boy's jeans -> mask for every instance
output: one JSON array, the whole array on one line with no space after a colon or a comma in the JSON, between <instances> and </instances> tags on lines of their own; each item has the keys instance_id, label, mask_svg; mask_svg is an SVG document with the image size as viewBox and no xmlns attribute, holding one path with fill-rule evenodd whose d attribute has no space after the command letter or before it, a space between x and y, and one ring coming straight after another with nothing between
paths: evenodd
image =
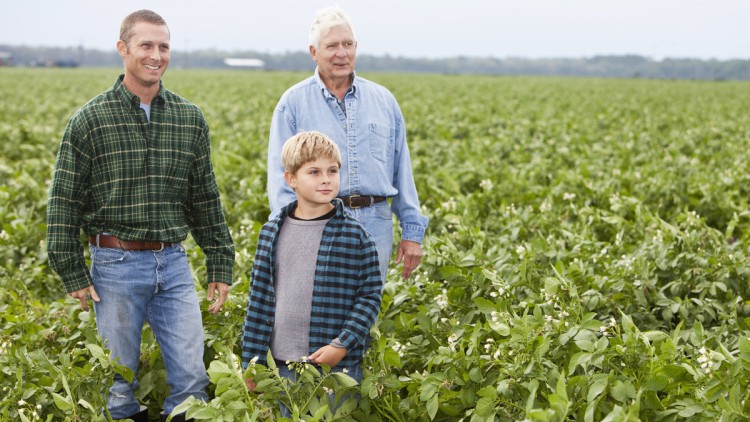
<instances>
[{"instance_id":1,"label":"boy's jeans","mask_svg":"<svg viewBox=\"0 0 750 422\"><path fill-rule=\"evenodd\" d=\"M296 375L293 365L281 365L277 365L280 376L296 382ZM348 375L361 384L363 378L363 374L359 364L354 365L346 368L346 374ZM291 411L284 403L280 403L281 417L291 418ZM333 408L335 395L330 393L331 411L335 414L335 408ZM334 367L330 372L342 372L344 368L338 367ZM289 370L289 366L293 367Z\"/></svg>"},{"instance_id":2,"label":"boy's jeans","mask_svg":"<svg viewBox=\"0 0 750 422\"><path fill-rule=\"evenodd\" d=\"M90 245L92 261L91 274L95 288L101 300L94 303L98 331L102 336L113 360L119 357L119 363L129 367L136 375L140 358L141 333L144 322L148 322L160 347L166 370L170 393L164 404L164 413L168 414L190 395L206 401L205 387L209 384L203 360L204 343L200 310L192 276L184 249L180 244L158 251L129 251L118 249L102 248ZM140 408L133 394L138 385L137 378L130 384L117 374L108 396L107 406L113 419L124 418L138 412Z\"/></svg>"},{"instance_id":3,"label":"boy's jeans","mask_svg":"<svg viewBox=\"0 0 750 422\"><path fill-rule=\"evenodd\" d=\"M386 277L393 246L393 224L391 207L388 201L382 201L371 206L354 209L345 206L346 213L361 223L365 229L372 237L375 242L378 253L381 275L381 281L383 286L385 285Z\"/></svg>"}]
</instances>

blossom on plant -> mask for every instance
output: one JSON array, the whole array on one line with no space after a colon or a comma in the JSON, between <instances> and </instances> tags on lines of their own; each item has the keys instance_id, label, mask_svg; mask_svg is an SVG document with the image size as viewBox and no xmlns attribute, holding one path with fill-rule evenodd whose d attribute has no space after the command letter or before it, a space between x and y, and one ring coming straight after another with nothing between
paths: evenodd
<instances>
[{"instance_id":1,"label":"blossom on plant","mask_svg":"<svg viewBox=\"0 0 750 422\"><path fill-rule=\"evenodd\" d=\"M521 245L519 245L515 250L517 254L518 254L520 258L523 258L526 252L526 250L525 246Z\"/></svg>"},{"instance_id":2,"label":"blossom on plant","mask_svg":"<svg viewBox=\"0 0 750 422\"><path fill-rule=\"evenodd\" d=\"M565 192L563 196L563 200L570 201L571 201L576 198L576 194L574 193L569 193Z\"/></svg>"},{"instance_id":3,"label":"blossom on plant","mask_svg":"<svg viewBox=\"0 0 750 422\"><path fill-rule=\"evenodd\" d=\"M610 205L610 209L615 212L620 210L622 207L622 203L619 194L616 193L610 197L609 200Z\"/></svg>"},{"instance_id":4,"label":"blossom on plant","mask_svg":"<svg viewBox=\"0 0 750 422\"><path fill-rule=\"evenodd\" d=\"M441 309L445 309L448 305L447 293L446 289L442 289L442 294L436 296L435 301Z\"/></svg>"},{"instance_id":5,"label":"blossom on plant","mask_svg":"<svg viewBox=\"0 0 750 422\"><path fill-rule=\"evenodd\" d=\"M458 336L455 334L451 334L448 338L448 343L451 350L451 351L455 352L456 350L456 345L458 341Z\"/></svg>"},{"instance_id":6,"label":"blossom on plant","mask_svg":"<svg viewBox=\"0 0 750 422\"><path fill-rule=\"evenodd\" d=\"M486 191L488 192L492 190L493 186L493 184L491 180L489 179L485 179L480 182L480 187Z\"/></svg>"},{"instance_id":7,"label":"blossom on plant","mask_svg":"<svg viewBox=\"0 0 750 422\"><path fill-rule=\"evenodd\" d=\"M547 199L545 199L539 207L539 211L542 213L545 213L551 210L551 205Z\"/></svg>"},{"instance_id":8,"label":"blossom on plant","mask_svg":"<svg viewBox=\"0 0 750 422\"><path fill-rule=\"evenodd\" d=\"M456 211L457 204L454 198L450 197L448 201L444 202L441 204L441 208L447 211L451 211L452 212Z\"/></svg>"}]
</instances>

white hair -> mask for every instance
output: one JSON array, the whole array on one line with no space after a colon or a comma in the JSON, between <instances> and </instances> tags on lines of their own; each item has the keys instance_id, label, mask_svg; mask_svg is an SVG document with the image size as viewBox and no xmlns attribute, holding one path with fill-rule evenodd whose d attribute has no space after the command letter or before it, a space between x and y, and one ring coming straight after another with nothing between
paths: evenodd
<instances>
[{"instance_id":1,"label":"white hair","mask_svg":"<svg viewBox=\"0 0 750 422\"><path fill-rule=\"evenodd\" d=\"M345 26L349 28L355 41L356 39L354 27L348 15L338 6L323 8L317 12L310 29L309 40L310 45L317 49L319 48L320 38L328 32L332 28L340 26Z\"/></svg>"}]
</instances>

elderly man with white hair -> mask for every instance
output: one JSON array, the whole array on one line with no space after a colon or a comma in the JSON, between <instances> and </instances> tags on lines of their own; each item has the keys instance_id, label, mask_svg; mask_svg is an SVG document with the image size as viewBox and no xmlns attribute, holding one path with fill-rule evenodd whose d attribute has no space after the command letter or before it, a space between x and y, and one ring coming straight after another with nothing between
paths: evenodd
<instances>
[{"instance_id":1,"label":"elderly man with white hair","mask_svg":"<svg viewBox=\"0 0 750 422\"><path fill-rule=\"evenodd\" d=\"M402 275L407 278L419 264L422 253L421 245L429 219L420 213L420 205L413 177L403 115L394 96L384 87L356 75L355 66L357 44L353 24L344 11L335 6L318 11L310 30L309 51L317 66L314 75L288 89L282 96L273 114L268 147L268 193L272 216L277 214L281 208L296 199L294 193L284 181L284 169L280 159L283 142L298 132L314 130L324 133L335 141L340 149L343 161L340 176L340 195L347 213L357 219L373 237L377 246L383 283L385 282L393 245L393 213L398 218L401 228L401 239L397 250L396 263L403 263Z\"/></svg>"}]
</instances>

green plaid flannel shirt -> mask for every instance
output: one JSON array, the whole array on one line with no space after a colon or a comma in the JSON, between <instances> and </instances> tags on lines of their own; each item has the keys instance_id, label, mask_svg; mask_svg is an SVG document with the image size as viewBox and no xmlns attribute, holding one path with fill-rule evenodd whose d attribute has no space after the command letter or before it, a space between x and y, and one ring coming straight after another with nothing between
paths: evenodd
<instances>
[{"instance_id":1,"label":"green plaid flannel shirt","mask_svg":"<svg viewBox=\"0 0 750 422\"><path fill-rule=\"evenodd\" d=\"M151 122L140 107L140 99L126 89L120 76L113 87L88 102L68 122L56 160L48 203L47 228L48 253L51 266L60 275L67 293L92 285L91 278L84 258L81 229L88 235L106 232L124 240L174 242L183 241L189 232L205 253L208 281L231 284L234 259L234 247L224 216L210 155L209 128L199 107L161 87L151 104Z\"/></svg>"}]
</instances>

